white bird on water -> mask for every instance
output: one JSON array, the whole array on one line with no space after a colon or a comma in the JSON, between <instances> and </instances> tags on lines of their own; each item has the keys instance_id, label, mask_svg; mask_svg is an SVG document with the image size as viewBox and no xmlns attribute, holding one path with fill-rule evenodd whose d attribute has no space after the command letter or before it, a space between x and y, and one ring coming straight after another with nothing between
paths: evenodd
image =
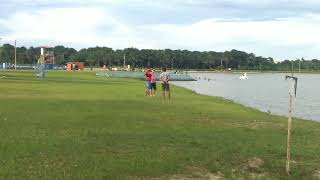
<instances>
[{"instance_id":1,"label":"white bird on water","mask_svg":"<svg viewBox=\"0 0 320 180\"><path fill-rule=\"evenodd\" d=\"M239 77L240 80L244 80L248 79L247 74L248 73L245 73Z\"/></svg>"}]
</instances>

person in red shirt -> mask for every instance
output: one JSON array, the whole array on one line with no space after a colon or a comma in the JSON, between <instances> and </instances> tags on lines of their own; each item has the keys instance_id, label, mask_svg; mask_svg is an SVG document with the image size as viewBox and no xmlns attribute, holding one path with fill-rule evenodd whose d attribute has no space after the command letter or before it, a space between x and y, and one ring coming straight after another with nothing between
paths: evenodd
<instances>
[{"instance_id":1,"label":"person in red shirt","mask_svg":"<svg viewBox=\"0 0 320 180\"><path fill-rule=\"evenodd\" d=\"M151 76L151 70L150 69L146 69L145 71L146 83L146 96L150 96L151 94L151 78L152 74Z\"/></svg>"}]
</instances>

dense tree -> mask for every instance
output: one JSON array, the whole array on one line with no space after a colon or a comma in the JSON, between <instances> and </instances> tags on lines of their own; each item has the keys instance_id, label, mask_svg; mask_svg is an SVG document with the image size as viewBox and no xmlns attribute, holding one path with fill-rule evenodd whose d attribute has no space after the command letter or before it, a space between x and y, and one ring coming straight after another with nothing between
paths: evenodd
<instances>
[{"instance_id":1,"label":"dense tree","mask_svg":"<svg viewBox=\"0 0 320 180\"><path fill-rule=\"evenodd\" d=\"M9 44L5 44L1 47L2 51L1 49L1 55L0 55L2 63L3 62L9 62L13 63L14 61L14 46L13 46Z\"/></svg>"},{"instance_id":2,"label":"dense tree","mask_svg":"<svg viewBox=\"0 0 320 180\"><path fill-rule=\"evenodd\" d=\"M256 55L252 53L248 53L234 49L230 51L221 52L207 51L203 52L184 50L174 50L168 49L160 50L144 49L140 50L132 47L121 50L113 50L112 48L104 47L99 47L87 48L76 51L75 49L62 46L56 46L50 49L50 50L54 51L55 59L55 63L62 65L70 61L81 61L90 66L118 66L122 67L124 62L124 55L126 60L126 65L131 65L132 68L154 67L158 68L164 66L177 69L225 69L229 68L243 70L262 70L260 71L270 70L290 71L293 64L294 70L298 70L299 63L302 70L308 70L312 71L316 70L320 70L320 61L316 59L308 60L303 59L291 60L285 60L281 62L274 62L273 58L269 57L267 58ZM40 54L40 48L36 48L32 47L28 48L22 47L17 47L17 64L35 64ZM0 62L8 62L13 63L14 59L14 46L5 43L0 49Z\"/></svg>"}]
</instances>

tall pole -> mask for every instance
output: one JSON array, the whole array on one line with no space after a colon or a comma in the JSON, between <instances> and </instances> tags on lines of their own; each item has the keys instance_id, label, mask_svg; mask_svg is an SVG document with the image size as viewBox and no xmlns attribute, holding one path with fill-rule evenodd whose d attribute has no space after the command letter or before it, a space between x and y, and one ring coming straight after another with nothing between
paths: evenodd
<instances>
[{"instance_id":1,"label":"tall pole","mask_svg":"<svg viewBox=\"0 0 320 180\"><path fill-rule=\"evenodd\" d=\"M293 75L293 60L292 62L292 77Z\"/></svg>"},{"instance_id":2,"label":"tall pole","mask_svg":"<svg viewBox=\"0 0 320 180\"><path fill-rule=\"evenodd\" d=\"M171 68L173 71L173 59L171 59Z\"/></svg>"},{"instance_id":3,"label":"tall pole","mask_svg":"<svg viewBox=\"0 0 320 180\"><path fill-rule=\"evenodd\" d=\"M261 62L260 65L260 72L262 72Z\"/></svg>"},{"instance_id":4,"label":"tall pole","mask_svg":"<svg viewBox=\"0 0 320 180\"><path fill-rule=\"evenodd\" d=\"M301 71L300 60L299 61L299 74Z\"/></svg>"},{"instance_id":5,"label":"tall pole","mask_svg":"<svg viewBox=\"0 0 320 180\"><path fill-rule=\"evenodd\" d=\"M123 67L125 70L126 66L125 68L125 64L126 52L124 55Z\"/></svg>"},{"instance_id":6,"label":"tall pole","mask_svg":"<svg viewBox=\"0 0 320 180\"><path fill-rule=\"evenodd\" d=\"M1 41L2 39L0 36L0 47L2 47ZM0 62L2 58L1 55L1 50L0 52Z\"/></svg>"},{"instance_id":7,"label":"tall pole","mask_svg":"<svg viewBox=\"0 0 320 180\"><path fill-rule=\"evenodd\" d=\"M174 58L172 58L171 61L171 68L173 71L174 66L173 65Z\"/></svg>"},{"instance_id":8,"label":"tall pole","mask_svg":"<svg viewBox=\"0 0 320 180\"><path fill-rule=\"evenodd\" d=\"M14 56L15 60L14 58L15 62L14 64L15 64L14 66L16 71L16 59L17 59L16 54L16 39L15 41L15 58Z\"/></svg>"},{"instance_id":9,"label":"tall pole","mask_svg":"<svg viewBox=\"0 0 320 180\"><path fill-rule=\"evenodd\" d=\"M291 135L292 119L292 95L290 91L289 93L289 106L288 108L289 112L288 123L288 127L287 144L287 155L286 168L286 172L289 176L290 172L290 168L291 152L290 154L291 146Z\"/></svg>"},{"instance_id":10,"label":"tall pole","mask_svg":"<svg viewBox=\"0 0 320 180\"><path fill-rule=\"evenodd\" d=\"M296 98L297 86L297 84L298 78L293 76L287 76L285 77L286 81L288 79L291 81L289 85L289 96L288 113L288 122L287 146L287 151L286 168L286 172L289 176L290 174L290 170L291 152L291 138L292 120L292 104L293 94Z\"/></svg>"},{"instance_id":11,"label":"tall pole","mask_svg":"<svg viewBox=\"0 0 320 180\"><path fill-rule=\"evenodd\" d=\"M53 58L52 56L53 60L53 64L55 64L55 58L54 51L52 51L52 54Z\"/></svg>"}]
</instances>

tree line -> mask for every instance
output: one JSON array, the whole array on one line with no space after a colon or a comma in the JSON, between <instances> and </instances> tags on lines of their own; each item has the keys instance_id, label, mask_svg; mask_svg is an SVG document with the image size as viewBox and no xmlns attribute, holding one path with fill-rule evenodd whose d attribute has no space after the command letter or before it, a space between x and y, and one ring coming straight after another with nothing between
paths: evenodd
<instances>
[{"instance_id":1,"label":"tree line","mask_svg":"<svg viewBox=\"0 0 320 180\"><path fill-rule=\"evenodd\" d=\"M104 65L111 67L123 66L124 60L133 68L141 68L150 67L159 68L164 66L169 68L178 69L226 69L230 68L234 70L262 70L260 71L270 70L289 71L294 65L294 69L297 69L300 63L301 70L306 70L311 71L316 70L320 70L320 62L318 59L306 60L307 59L286 60L279 62L275 62L273 58L269 57L256 56L255 54L236 50L227 51L223 52L207 51L202 52L198 51L180 50L174 50L168 49L160 50L128 48L120 50L115 50L108 47L97 47L85 48L78 51L73 48L70 48L62 46L56 46L51 48L55 56L55 64L64 65L68 62L76 61L85 62L85 65L90 66L98 66L102 67ZM17 64L35 64L40 55L40 48L36 47L32 47L28 48L24 47L17 47ZM14 62L14 46L5 43L0 49L0 62Z\"/></svg>"}]
</instances>

